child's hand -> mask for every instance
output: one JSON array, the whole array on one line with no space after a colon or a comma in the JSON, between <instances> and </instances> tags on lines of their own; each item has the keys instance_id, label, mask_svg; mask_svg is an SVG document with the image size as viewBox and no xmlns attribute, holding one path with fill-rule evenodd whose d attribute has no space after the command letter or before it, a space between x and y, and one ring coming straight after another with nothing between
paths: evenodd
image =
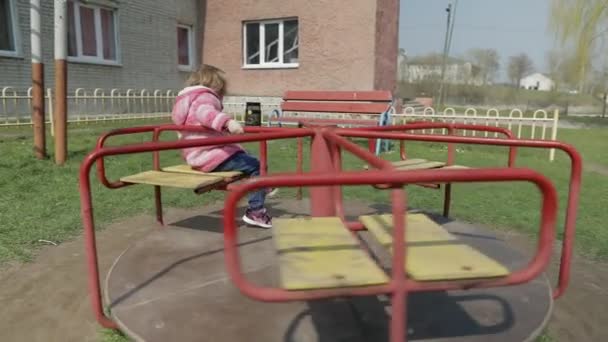
<instances>
[{"instance_id":1,"label":"child's hand","mask_svg":"<svg viewBox=\"0 0 608 342\"><path fill-rule=\"evenodd\" d=\"M232 134L243 134L244 132L244 130L241 124L235 120L230 120L227 125L227 127L228 131Z\"/></svg>"}]
</instances>

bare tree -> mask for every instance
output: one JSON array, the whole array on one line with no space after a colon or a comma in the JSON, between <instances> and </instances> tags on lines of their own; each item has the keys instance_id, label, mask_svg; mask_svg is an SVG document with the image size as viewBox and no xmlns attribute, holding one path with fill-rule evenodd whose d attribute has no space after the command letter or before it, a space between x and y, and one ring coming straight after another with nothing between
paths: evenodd
<instances>
[{"instance_id":1,"label":"bare tree","mask_svg":"<svg viewBox=\"0 0 608 342\"><path fill-rule=\"evenodd\" d=\"M485 85L491 82L493 82L497 75L500 68L500 65L498 52L494 49L483 49L477 48L475 49L471 49L467 54L470 60L479 68L480 75L482 78L484 86Z\"/></svg>"},{"instance_id":2,"label":"bare tree","mask_svg":"<svg viewBox=\"0 0 608 342\"><path fill-rule=\"evenodd\" d=\"M519 88L521 85L521 81L525 75L533 71L534 69L533 63L527 54L523 53L516 56L509 57L508 71L508 75L512 83Z\"/></svg>"}]
</instances>

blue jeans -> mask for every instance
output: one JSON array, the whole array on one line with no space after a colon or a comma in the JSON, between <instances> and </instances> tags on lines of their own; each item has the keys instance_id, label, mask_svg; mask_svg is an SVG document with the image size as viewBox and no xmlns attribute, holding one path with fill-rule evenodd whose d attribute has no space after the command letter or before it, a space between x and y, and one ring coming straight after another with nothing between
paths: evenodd
<instances>
[{"instance_id":1,"label":"blue jeans","mask_svg":"<svg viewBox=\"0 0 608 342\"><path fill-rule=\"evenodd\" d=\"M213 170L214 172L231 171L238 171L242 172L249 177L255 177L260 175L260 164L257 158L251 156L244 152L238 152L225 161ZM266 195L266 189L261 189L261 190L254 192L249 195L249 209L254 210L263 209Z\"/></svg>"}]
</instances>

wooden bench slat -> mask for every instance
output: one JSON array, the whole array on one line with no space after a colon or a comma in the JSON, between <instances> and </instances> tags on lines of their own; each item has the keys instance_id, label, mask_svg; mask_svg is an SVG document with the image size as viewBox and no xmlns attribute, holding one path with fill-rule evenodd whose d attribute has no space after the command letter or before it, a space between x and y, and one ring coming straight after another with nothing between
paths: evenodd
<instances>
[{"instance_id":1,"label":"wooden bench slat","mask_svg":"<svg viewBox=\"0 0 608 342\"><path fill-rule=\"evenodd\" d=\"M381 101L392 102L392 95L390 91L287 91L284 95L283 100L309 100L316 101L314 100L325 101Z\"/></svg>"},{"instance_id":2,"label":"wooden bench slat","mask_svg":"<svg viewBox=\"0 0 608 342\"><path fill-rule=\"evenodd\" d=\"M274 218L273 223L273 239L278 254L281 283L283 288L290 290L303 290L365 286L383 284L388 283L388 278L382 270L361 248L360 244L338 217L329 218L304 218L288 219Z\"/></svg>"},{"instance_id":3,"label":"wooden bench slat","mask_svg":"<svg viewBox=\"0 0 608 342\"><path fill-rule=\"evenodd\" d=\"M152 170L143 172L133 175L122 177L121 181L128 183L154 185L159 186L172 187L196 190L197 189L223 182L225 178L207 174L202 174L202 175L183 173L156 171Z\"/></svg>"},{"instance_id":4,"label":"wooden bench slat","mask_svg":"<svg viewBox=\"0 0 608 342\"><path fill-rule=\"evenodd\" d=\"M331 113L342 113L365 114L375 114L380 115L389 109L389 105L385 103L358 103L336 102L284 102L280 105L283 111L308 112Z\"/></svg>"},{"instance_id":5,"label":"wooden bench slat","mask_svg":"<svg viewBox=\"0 0 608 342\"><path fill-rule=\"evenodd\" d=\"M414 279L420 281L439 281L476 279L501 277L509 274L509 270L498 262L463 243L424 214L407 214L407 247L406 272ZM361 216L360 220L382 245L392 251L393 235L392 214L384 215Z\"/></svg>"},{"instance_id":6,"label":"wooden bench slat","mask_svg":"<svg viewBox=\"0 0 608 342\"><path fill-rule=\"evenodd\" d=\"M183 165L178 165L166 167L162 168L162 171L169 172L183 173L199 175L208 175L217 177L230 178L234 178L238 177L242 175L242 173L237 171L219 172L206 173L204 172L192 169L192 167L186 164L181 164Z\"/></svg>"},{"instance_id":7,"label":"wooden bench slat","mask_svg":"<svg viewBox=\"0 0 608 342\"><path fill-rule=\"evenodd\" d=\"M310 123L318 125L345 125L368 126L376 126L379 122L376 120L342 119L332 119L316 118L312 118L301 116L284 116L277 119L277 122L286 123L284 122L297 123L301 123L301 122L310 124Z\"/></svg>"},{"instance_id":8,"label":"wooden bench slat","mask_svg":"<svg viewBox=\"0 0 608 342\"><path fill-rule=\"evenodd\" d=\"M440 168L446 165L444 162L428 161L420 161L408 163L408 160L404 161L398 162L393 163L393 166L399 170L418 170L431 169Z\"/></svg>"}]
</instances>

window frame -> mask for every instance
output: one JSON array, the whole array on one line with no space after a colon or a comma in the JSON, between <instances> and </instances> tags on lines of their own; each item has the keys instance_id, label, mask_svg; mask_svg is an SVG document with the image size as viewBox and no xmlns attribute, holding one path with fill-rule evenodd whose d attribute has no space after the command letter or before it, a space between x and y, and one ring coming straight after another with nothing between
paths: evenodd
<instances>
[{"instance_id":1,"label":"window frame","mask_svg":"<svg viewBox=\"0 0 608 342\"><path fill-rule=\"evenodd\" d=\"M0 57L6 57L23 58L22 40L19 22L19 18L17 9L16 0L7 0L8 5L9 13L11 17L11 30L14 48L14 50L0 50Z\"/></svg>"},{"instance_id":2,"label":"window frame","mask_svg":"<svg viewBox=\"0 0 608 342\"><path fill-rule=\"evenodd\" d=\"M258 20L242 21L242 57L242 69L291 69L300 67L299 56L297 63L284 63L284 23L290 21L296 21L298 25L298 57L299 53L300 22L298 17L286 17L286 18L263 20ZM269 24L279 24L279 33L278 50L279 62L275 62L271 63L265 62L266 42L265 26ZM260 47L259 56L260 64L247 64L247 24L259 24L259 45Z\"/></svg>"},{"instance_id":3,"label":"window frame","mask_svg":"<svg viewBox=\"0 0 608 342\"><path fill-rule=\"evenodd\" d=\"M74 0L73 2L74 16L74 24L76 44L76 52L79 56L67 56L67 62L117 66L121 66L121 54L118 24L118 11L116 8L99 5L92 3L83 3L80 1ZM95 31L96 39L96 47L97 55L96 57L83 55L82 48L82 31L80 17L80 6L94 10ZM114 35L115 53L116 59L112 60L103 58L103 35L101 19L101 9L107 10L113 12ZM69 13L68 16L67 20L69 20Z\"/></svg>"},{"instance_id":4,"label":"window frame","mask_svg":"<svg viewBox=\"0 0 608 342\"><path fill-rule=\"evenodd\" d=\"M177 40L177 62L178 70L186 72L190 72L194 70L195 66L195 58L196 60L194 45L195 41L194 40L195 35L194 34L194 29L193 25L178 23L176 27L176 32L180 28L184 28L188 30L188 47L189 65L184 65L180 64L179 57L179 40Z\"/></svg>"}]
</instances>

